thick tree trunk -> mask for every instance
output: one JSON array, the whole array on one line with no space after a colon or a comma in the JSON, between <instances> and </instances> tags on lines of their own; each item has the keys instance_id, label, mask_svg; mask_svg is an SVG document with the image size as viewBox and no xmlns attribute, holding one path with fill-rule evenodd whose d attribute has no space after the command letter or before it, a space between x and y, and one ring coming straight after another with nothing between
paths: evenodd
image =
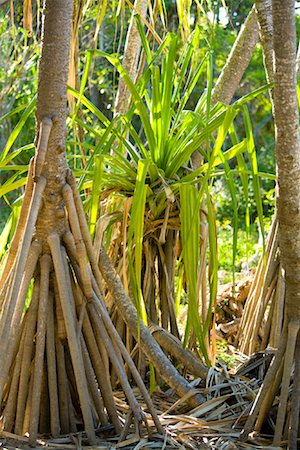
<instances>
[{"instance_id":1,"label":"thick tree trunk","mask_svg":"<svg viewBox=\"0 0 300 450\"><path fill-rule=\"evenodd\" d=\"M67 167L65 148L67 108L67 93L66 89L68 77L71 32L73 8L73 0L67 0L63 2L56 0L46 1L44 12L44 31L42 37L42 50L39 69L39 77L37 103L37 126L39 130L38 144L34 175L37 180L41 174L48 180L43 196L43 213L39 217L36 228L36 237L42 241L46 247L47 237L52 232L56 232L60 235L65 232L65 223L64 202L62 194L62 188L65 184ZM47 120L51 128L47 148L41 148L40 144ZM44 157L44 165L42 161Z\"/></svg>"},{"instance_id":2,"label":"thick tree trunk","mask_svg":"<svg viewBox=\"0 0 300 450\"><path fill-rule=\"evenodd\" d=\"M284 429L289 431L289 450L297 450L300 405L299 398L300 372L298 359L300 342L299 338L300 320L300 175L300 151L299 118L296 82L296 45L295 4L294 0L272 0L273 16L274 50L275 61L274 84L274 105L276 138L277 186L277 210L279 226L279 239L280 257L285 276L285 322L282 335L276 355L265 378L264 382L245 426L244 434L248 435L255 423L255 430L259 431L266 417L275 397L280 389L280 393L273 446L279 446L282 438ZM294 360L296 360L290 406L288 402L290 397L290 381Z\"/></svg>"},{"instance_id":3,"label":"thick tree trunk","mask_svg":"<svg viewBox=\"0 0 300 450\"><path fill-rule=\"evenodd\" d=\"M278 0L273 0L274 41L275 63L274 107L275 111L276 141L276 153L278 184L278 193L277 202L279 226L279 244L281 257L286 279L286 310L289 320L300 320L300 210L299 206L300 198L300 156L299 117L296 84L296 43L295 18L294 14L295 2L291 0L284 2L285 8L284 14L282 14L282 2Z\"/></svg>"}]
</instances>

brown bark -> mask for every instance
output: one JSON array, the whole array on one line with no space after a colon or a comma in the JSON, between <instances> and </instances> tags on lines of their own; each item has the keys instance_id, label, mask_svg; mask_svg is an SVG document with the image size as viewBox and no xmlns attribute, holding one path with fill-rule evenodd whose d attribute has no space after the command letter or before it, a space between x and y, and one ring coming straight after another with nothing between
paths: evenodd
<instances>
[{"instance_id":1,"label":"brown bark","mask_svg":"<svg viewBox=\"0 0 300 450\"><path fill-rule=\"evenodd\" d=\"M258 25L256 13L253 7L245 23L242 27L233 47L227 59L227 61L217 81L212 93L212 103L221 102L226 104L230 103L243 75L248 65L255 46L258 40Z\"/></svg>"},{"instance_id":2,"label":"brown bark","mask_svg":"<svg viewBox=\"0 0 300 450\"><path fill-rule=\"evenodd\" d=\"M146 17L148 0L135 0L134 6L126 38L123 61L122 65L127 71L127 72L134 83L136 79L138 62L140 53L141 41L135 19L136 11L138 11L141 17ZM115 111L115 115L119 113L124 113L127 111L129 104L130 93L122 77L120 76L116 98Z\"/></svg>"},{"instance_id":3,"label":"brown bark","mask_svg":"<svg viewBox=\"0 0 300 450\"><path fill-rule=\"evenodd\" d=\"M29 431L29 443L34 446L39 432L52 430L53 435L77 431L77 423L81 422L91 444L96 441L95 429L96 421L105 425L114 414L112 422L117 433L121 431L122 425L119 420L112 393L103 380L103 370L98 371L98 358L93 358L94 350L100 349L101 358L106 354L104 348L108 349L108 356L116 368L122 386L127 397L137 431L145 418L126 377L125 365L115 342L111 339L99 313L86 304L94 295L93 288L99 291L99 285L92 286L93 279L90 266L95 260L93 248L89 249L89 258L82 236L82 220L79 224L73 192L66 179L68 174L65 152L66 91L72 18L73 0L45 0L42 39L43 43L39 75L39 86L37 106L37 147L33 170L29 174L34 185L31 195L29 188L30 205L28 214L23 210L24 217L20 222L21 242L16 246L15 259L9 263L5 276L9 278L9 286L4 295L0 321L0 347L2 367L0 373L0 420L2 428L20 433ZM163 431L145 387L140 379L140 389L146 400L159 433ZM29 312L24 315L24 305L31 280L34 285ZM70 258L67 257L64 241L73 244ZM34 366L28 388L28 369ZM85 323L93 323L88 337ZM91 349L90 343L95 341L96 336L97 344ZM77 204L81 200L77 192ZM100 389L105 390L101 398ZM13 362L16 357L18 364Z\"/></svg>"},{"instance_id":4,"label":"brown bark","mask_svg":"<svg viewBox=\"0 0 300 450\"><path fill-rule=\"evenodd\" d=\"M42 49L40 62L37 104L37 126L39 130L41 122L47 118L52 120L52 126L48 142L42 173L48 181L43 197L43 210L38 219L36 227L36 234L43 242L45 249L47 248L47 237L52 231L61 234L65 231L65 215L63 207L62 188L65 183L67 166L65 152L67 95L66 88L68 76L71 31L73 8L73 0L67 0L63 2L59 0L46 1L44 12L44 30L42 36Z\"/></svg>"},{"instance_id":5,"label":"brown bark","mask_svg":"<svg viewBox=\"0 0 300 450\"><path fill-rule=\"evenodd\" d=\"M285 8L284 15L282 11L282 2L278 0L273 0L274 41L275 65L274 105L276 134L276 154L278 185L278 193L277 202L279 226L279 244L282 264L285 271L286 285L286 312L289 319L300 318L300 210L299 206L300 192L300 159L299 118L296 85L296 71L295 67L296 55L296 38L294 10L296 4L291 0L284 2Z\"/></svg>"},{"instance_id":6,"label":"brown bark","mask_svg":"<svg viewBox=\"0 0 300 450\"><path fill-rule=\"evenodd\" d=\"M274 80L274 104L276 143L277 180L277 209L279 228L279 239L280 257L285 275L285 322L277 353L269 369L245 426L245 436L251 431L256 421L255 430L259 431L267 415L280 388L279 400L273 445L280 446L282 438L285 433L284 429L289 430L289 450L296 450L299 422L299 364L296 362L291 404L288 406L291 388L290 383L292 369L295 359L299 357L300 301L300 210L299 206L300 194L300 147L298 103L296 86L296 45L295 4L294 0L273 0L272 4L273 14L274 52L275 65Z\"/></svg>"},{"instance_id":7,"label":"brown bark","mask_svg":"<svg viewBox=\"0 0 300 450\"><path fill-rule=\"evenodd\" d=\"M190 384L178 372L165 355L144 324L139 318L136 310L126 293L118 276L115 272L104 249L101 247L99 258L100 269L105 280L110 290L114 297L116 305L134 337L140 344L143 351L158 371L159 374L166 382L179 396L183 396L190 392L191 388ZM195 396L189 400L190 404L194 406L201 404L204 400L203 396L195 393Z\"/></svg>"},{"instance_id":8,"label":"brown bark","mask_svg":"<svg viewBox=\"0 0 300 450\"><path fill-rule=\"evenodd\" d=\"M273 31L272 8L272 0L256 0L255 5L259 26L260 34L260 38L263 50L264 63L266 71L267 81L272 83L274 80L274 64L273 41Z\"/></svg>"}]
</instances>

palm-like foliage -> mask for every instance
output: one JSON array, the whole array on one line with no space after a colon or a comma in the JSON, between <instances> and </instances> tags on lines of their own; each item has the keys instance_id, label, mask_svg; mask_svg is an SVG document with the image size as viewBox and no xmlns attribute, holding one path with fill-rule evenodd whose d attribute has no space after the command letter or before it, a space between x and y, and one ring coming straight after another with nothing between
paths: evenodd
<instances>
[{"instance_id":1,"label":"palm-like foliage","mask_svg":"<svg viewBox=\"0 0 300 450\"><path fill-rule=\"evenodd\" d=\"M156 51L152 51L140 26L144 51L147 58L147 66L137 85L133 83L117 58L99 51L89 52L87 56L87 70L79 93L72 92L84 109L85 121L72 117L95 137L93 146L90 137L86 144L93 150L85 166L78 170L79 182L86 198L86 206L90 216L91 233L95 233L95 246L102 240L109 249L125 285L131 291L137 307L145 321L159 324L179 337L181 325L178 320L178 306L184 298L188 298L188 312L185 324L185 344L197 345L205 359L209 363L210 345L210 333L213 322L213 308L217 286L217 237L213 201L211 191L215 177L221 175L227 180L232 199L234 236L233 243L233 270L234 266L238 224L238 205L235 190L236 171L231 170L228 160L237 157L237 172L241 177L247 203L249 175L253 178L259 218L262 223L259 177L249 115L245 103L260 93L265 88L237 101L231 108L223 105L210 106L212 57L209 52L198 62L196 53L199 37L197 29L187 44L182 45L177 36L169 34ZM87 74L92 58L97 56L104 57L113 64L125 81L132 97L132 106L127 114L115 117L111 122L83 95ZM199 87L205 78L205 70L208 76L208 88L202 92L194 109L189 109L189 101L195 86ZM244 115L245 138L239 141L234 130L234 120L237 114ZM190 163L190 158L196 151L201 155L202 163L195 171ZM244 153L251 163L249 170L245 161ZM95 228L95 219L100 215L100 219ZM92 120L89 113L95 115Z\"/></svg>"}]
</instances>

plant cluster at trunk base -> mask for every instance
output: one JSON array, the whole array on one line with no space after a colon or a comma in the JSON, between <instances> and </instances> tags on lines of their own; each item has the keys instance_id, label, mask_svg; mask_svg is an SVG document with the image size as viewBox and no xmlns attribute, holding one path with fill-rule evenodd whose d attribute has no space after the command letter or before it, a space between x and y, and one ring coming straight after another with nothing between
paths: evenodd
<instances>
[{"instance_id":1,"label":"plant cluster at trunk base","mask_svg":"<svg viewBox=\"0 0 300 450\"><path fill-rule=\"evenodd\" d=\"M71 182L64 185L63 192L68 217L65 233L61 236L55 233L48 234L47 241L49 251L43 252L44 243L33 236L36 216L41 204L43 192L46 186L46 180L42 175L32 190L33 178L29 176L26 192L32 194L29 213L23 230L19 229L21 242L14 261L8 258L9 265L4 273L1 323L1 351L3 364L0 376L1 409L2 413L1 423L4 430L21 435L29 431L31 443L35 441L38 431L56 436L62 433L76 432L81 426L85 429L91 442L96 440L94 430L99 423L103 426L112 423L117 433L122 430L125 437L133 415L137 428L145 419L129 385L125 368L126 363L143 395L159 432L163 432L148 393L139 374L112 323L103 303L100 291L99 269L96 265L81 203L71 173L66 173ZM125 427L119 420L115 405L109 377L109 360L116 372L131 407ZM31 298L26 298L30 287Z\"/></svg>"}]
</instances>

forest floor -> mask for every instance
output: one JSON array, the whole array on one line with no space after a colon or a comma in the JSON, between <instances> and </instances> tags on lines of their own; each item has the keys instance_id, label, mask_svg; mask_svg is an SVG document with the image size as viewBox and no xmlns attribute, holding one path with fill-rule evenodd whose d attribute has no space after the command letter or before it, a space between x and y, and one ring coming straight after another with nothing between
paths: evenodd
<instances>
[{"instance_id":1,"label":"forest floor","mask_svg":"<svg viewBox=\"0 0 300 450\"><path fill-rule=\"evenodd\" d=\"M62 450L66 449L107 450L156 450L194 450L211 449L226 450L277 449L286 447L272 447L273 423L272 417L276 412L276 404L271 414L263 434L259 436L252 436L248 443L240 441L240 433L247 418L253 401L270 363L272 351L258 352L249 358L236 350L233 344L238 328L239 318L254 274L250 274L237 283L234 295L230 284L220 287L217 302L217 319L218 355L216 368L211 368L205 381L188 377L191 385L206 398L206 402L192 410L186 403L187 398L178 399L171 389L164 391L159 388L151 395L162 424L166 432L164 436L158 435L137 388L135 394L147 417L150 433L145 429L141 436L131 429L125 441L118 442L118 437L114 436L110 427L97 430L98 443L92 446L88 445L85 434L78 433L53 439L43 435L37 442L35 449ZM34 448L29 446L27 436L21 437L5 432L0 433L0 450L28 450ZM122 391L114 394L121 421L125 421L129 409Z\"/></svg>"},{"instance_id":2,"label":"forest floor","mask_svg":"<svg viewBox=\"0 0 300 450\"><path fill-rule=\"evenodd\" d=\"M245 450L270 448L276 450L271 445L273 432L271 418L269 426L270 435L253 437L247 443L240 441L240 433L247 417L253 400L270 360L270 352L260 352L245 361L234 374L225 368L211 369L209 376L205 383L200 379L191 381L194 388L205 396L206 402L196 408L192 409L185 403L186 398L178 399L171 390L164 391L157 389L152 395L153 401L159 415L162 424L166 432L165 436L157 434L155 428L137 389L135 393L145 412L150 430L150 435L145 428L144 433L139 437L133 428L125 441L118 442L118 437L113 436L111 428L97 430L98 443L92 446L88 445L85 434L78 433L53 439L44 436L38 439L35 449L62 450L66 449L105 450L153 450L157 449L166 450L200 450L209 449L228 450L241 449ZM28 450L33 448L29 446L27 437L18 437L9 433L2 432L0 436L0 449L13 450ZM115 400L121 420L125 421L128 408L123 392L115 392Z\"/></svg>"}]
</instances>

